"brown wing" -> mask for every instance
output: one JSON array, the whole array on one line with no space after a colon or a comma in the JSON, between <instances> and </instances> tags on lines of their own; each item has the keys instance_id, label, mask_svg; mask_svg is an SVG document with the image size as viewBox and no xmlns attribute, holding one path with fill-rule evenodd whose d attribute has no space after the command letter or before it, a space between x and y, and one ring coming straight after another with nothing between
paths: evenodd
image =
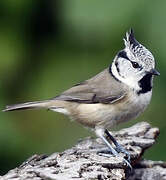
<instances>
[{"instance_id":1,"label":"brown wing","mask_svg":"<svg viewBox=\"0 0 166 180\"><path fill-rule=\"evenodd\" d=\"M118 100L122 98L126 95L126 92L127 86L124 85L120 82L115 79L110 73L108 68L103 71L92 78L88 80L76 85L64 92L60 95L56 97L55 98L55 99L69 101L77 102L82 103L105 103L105 104L109 103L113 103Z\"/></svg>"}]
</instances>

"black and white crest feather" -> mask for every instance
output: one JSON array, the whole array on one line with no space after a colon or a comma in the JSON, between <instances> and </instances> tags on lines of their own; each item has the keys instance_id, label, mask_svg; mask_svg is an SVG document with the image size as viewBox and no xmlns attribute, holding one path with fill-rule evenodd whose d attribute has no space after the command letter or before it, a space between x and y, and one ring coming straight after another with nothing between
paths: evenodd
<instances>
[{"instance_id":1,"label":"black and white crest feather","mask_svg":"<svg viewBox=\"0 0 166 180\"><path fill-rule=\"evenodd\" d=\"M126 33L126 39L124 39L125 47L128 53L129 50L130 54L131 52L133 56L137 58L141 61L144 61L147 65L148 66L149 64L153 64L154 62L154 58L152 54L149 50L136 40L136 38L135 38L133 29L130 29L130 31Z\"/></svg>"},{"instance_id":2,"label":"black and white crest feather","mask_svg":"<svg viewBox=\"0 0 166 180\"><path fill-rule=\"evenodd\" d=\"M128 43L125 45L133 48L140 46L140 44L135 38L133 29L131 28L129 32L126 33L126 36L125 43Z\"/></svg>"}]
</instances>

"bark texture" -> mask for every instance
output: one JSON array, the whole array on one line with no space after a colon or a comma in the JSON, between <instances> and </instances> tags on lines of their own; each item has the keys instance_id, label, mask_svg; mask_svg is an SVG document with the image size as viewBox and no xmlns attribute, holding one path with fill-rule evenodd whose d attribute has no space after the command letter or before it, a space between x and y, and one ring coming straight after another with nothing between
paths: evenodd
<instances>
[{"instance_id":1,"label":"bark texture","mask_svg":"<svg viewBox=\"0 0 166 180\"><path fill-rule=\"evenodd\" d=\"M105 145L98 139L87 138L78 142L79 143L72 148L60 153L55 153L49 156L45 155L35 155L30 158L21 165L15 169L11 170L5 175L0 177L0 179L5 180L86 180L92 180L96 179L103 180L109 179L114 180L120 180L124 179L135 180L166 180L166 163L161 161L156 162L148 160L143 160L142 157L145 150L150 147L155 143L155 140L159 133L159 128L152 128L149 124L145 122L141 122L129 128L123 129L117 132L112 133L119 143L125 147L131 155L131 163L133 167L132 171L127 167L123 159L124 155L121 152L120 157L105 157L100 155L96 153L99 149L105 148Z\"/></svg>"}]
</instances>

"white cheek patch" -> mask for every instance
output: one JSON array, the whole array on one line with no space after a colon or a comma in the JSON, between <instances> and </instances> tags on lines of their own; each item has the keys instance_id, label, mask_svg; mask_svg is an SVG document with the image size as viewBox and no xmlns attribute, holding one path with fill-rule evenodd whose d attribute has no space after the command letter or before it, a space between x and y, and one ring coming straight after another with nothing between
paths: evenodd
<instances>
[{"instance_id":1,"label":"white cheek patch","mask_svg":"<svg viewBox=\"0 0 166 180\"><path fill-rule=\"evenodd\" d=\"M120 68L119 74L124 78L127 76L128 72L132 71L131 70L131 68L129 60L122 60L119 64L119 70Z\"/></svg>"},{"instance_id":2,"label":"white cheek patch","mask_svg":"<svg viewBox=\"0 0 166 180\"><path fill-rule=\"evenodd\" d=\"M117 69L114 62L112 64L112 74L120 81L124 83L130 87L131 88L137 90L135 91L139 91L141 89L139 85L138 86L138 81L131 76L130 78L124 78L123 73L121 77L121 75L117 70ZM123 70L124 69L123 71L122 68L120 70L123 72L129 71L128 70L129 67L124 66ZM125 73L124 74L125 76Z\"/></svg>"}]
</instances>

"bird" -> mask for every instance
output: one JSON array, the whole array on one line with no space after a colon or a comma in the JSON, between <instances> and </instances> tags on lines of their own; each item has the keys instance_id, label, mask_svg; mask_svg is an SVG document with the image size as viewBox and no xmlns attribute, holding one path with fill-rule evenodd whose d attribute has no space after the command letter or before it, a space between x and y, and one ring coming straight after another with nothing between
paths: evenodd
<instances>
[{"instance_id":1,"label":"bird","mask_svg":"<svg viewBox=\"0 0 166 180\"><path fill-rule=\"evenodd\" d=\"M31 109L38 109L43 108L64 114L65 115L87 127L90 127L101 140L105 143L110 154L118 157L120 152L124 153L128 158L123 160L131 167L130 162L130 153L120 145L109 131L109 129L119 124L120 123L128 121L137 117L146 109L151 100L152 94L153 80L155 75L161 75L155 68L155 61L154 57L150 51L136 40L133 29L130 29L126 34L124 41L124 49L118 51L109 67L108 67L93 77L75 85L54 98L42 101L30 102L6 106L3 112L9 111ZM115 149L110 142L111 140L115 146Z\"/></svg>"}]
</instances>

